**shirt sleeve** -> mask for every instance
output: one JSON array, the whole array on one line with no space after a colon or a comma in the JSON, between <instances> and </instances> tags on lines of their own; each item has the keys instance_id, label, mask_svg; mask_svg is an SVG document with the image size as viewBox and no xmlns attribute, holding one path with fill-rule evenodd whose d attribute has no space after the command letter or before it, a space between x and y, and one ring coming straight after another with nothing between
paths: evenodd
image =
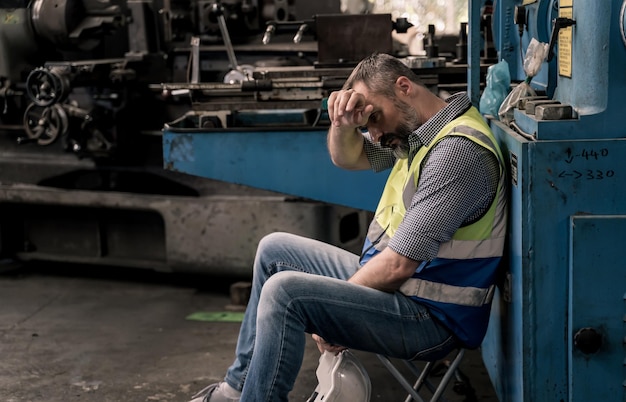
<instances>
[{"instance_id":1,"label":"shirt sleeve","mask_svg":"<svg viewBox=\"0 0 626 402\"><path fill-rule=\"evenodd\" d=\"M422 168L416 192L403 220L389 243L389 247L398 253L416 261L430 261L437 256L439 245L449 240L460 226L477 219L488 209L495 195L499 178L499 170L497 158L489 151L465 137L451 136L440 141L430 152Z\"/></svg>"},{"instance_id":2,"label":"shirt sleeve","mask_svg":"<svg viewBox=\"0 0 626 402\"><path fill-rule=\"evenodd\" d=\"M380 145L372 141L368 133L364 133L364 149L367 157L374 172L379 172L392 168L396 160L391 149L381 147Z\"/></svg>"}]
</instances>

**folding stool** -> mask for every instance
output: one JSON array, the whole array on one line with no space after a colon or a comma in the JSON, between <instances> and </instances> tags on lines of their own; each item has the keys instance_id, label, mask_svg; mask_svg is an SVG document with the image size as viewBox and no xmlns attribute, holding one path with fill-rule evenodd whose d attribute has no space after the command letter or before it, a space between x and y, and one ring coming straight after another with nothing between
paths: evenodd
<instances>
[{"instance_id":1,"label":"folding stool","mask_svg":"<svg viewBox=\"0 0 626 402\"><path fill-rule=\"evenodd\" d=\"M377 355L380 360L383 364L393 376L408 393L405 402L415 401L420 402L426 401L418 394L424 385L432 393L432 397L427 401L432 402L438 402L450 381L455 375L458 368L465 353L465 349L461 348L456 350L454 356L440 382L435 386L428 378L438 361L427 361L421 371L414 361L403 360L404 362L417 379L412 386L409 382L388 357L381 355Z\"/></svg>"}]
</instances>

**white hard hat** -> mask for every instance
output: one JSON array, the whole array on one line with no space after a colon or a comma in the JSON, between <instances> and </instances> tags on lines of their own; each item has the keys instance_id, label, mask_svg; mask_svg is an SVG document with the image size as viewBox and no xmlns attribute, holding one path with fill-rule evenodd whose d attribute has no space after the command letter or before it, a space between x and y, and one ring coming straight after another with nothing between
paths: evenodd
<instances>
[{"instance_id":1,"label":"white hard hat","mask_svg":"<svg viewBox=\"0 0 626 402\"><path fill-rule=\"evenodd\" d=\"M320 356L319 363L316 373L318 381L318 385L313 393L307 402L369 402L371 393L371 385L369 377L365 369L359 361L350 351L346 349L335 356L332 352L325 352Z\"/></svg>"}]
</instances>

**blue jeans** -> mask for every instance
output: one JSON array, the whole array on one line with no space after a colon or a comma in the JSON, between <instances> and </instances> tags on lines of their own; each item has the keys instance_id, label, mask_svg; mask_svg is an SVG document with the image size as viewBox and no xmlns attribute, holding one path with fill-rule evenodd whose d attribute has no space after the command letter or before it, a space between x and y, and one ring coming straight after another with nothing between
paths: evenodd
<instances>
[{"instance_id":1,"label":"blue jeans","mask_svg":"<svg viewBox=\"0 0 626 402\"><path fill-rule=\"evenodd\" d=\"M359 257L340 248L314 240L284 233L274 233L263 238L259 243L254 264L253 281L250 299L239 334L235 361L226 374L225 381L235 389L242 391L241 401L286 401L302 364L307 333L319 335L329 343L403 359L420 359L425 360L444 356L457 344L450 331L433 319L425 307L398 292L388 293L346 282L359 268Z\"/></svg>"}]
</instances>

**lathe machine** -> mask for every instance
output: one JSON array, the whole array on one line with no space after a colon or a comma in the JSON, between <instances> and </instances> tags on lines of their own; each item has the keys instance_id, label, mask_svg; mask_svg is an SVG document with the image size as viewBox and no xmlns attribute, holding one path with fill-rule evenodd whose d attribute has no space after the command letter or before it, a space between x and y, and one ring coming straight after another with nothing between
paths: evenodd
<instances>
[{"instance_id":1,"label":"lathe machine","mask_svg":"<svg viewBox=\"0 0 626 402\"><path fill-rule=\"evenodd\" d=\"M385 14L343 14L339 0L309 2L286 0L0 0L0 268L34 260L105 265L249 277L256 244L262 236L277 229L302 234L358 251L368 222L369 195L359 203L325 197L339 187L342 173L331 169L323 147L325 117L321 100L341 85L356 60L373 51L399 52L392 35L410 28L408 21ZM463 35L449 39L448 56L442 42L439 53L409 60L431 86L451 91L466 84ZM262 180L295 184L298 173L284 168L285 150L313 163L316 178L326 177L327 186L318 184L292 189L263 184ZM218 141L204 149L190 142L196 135ZM225 149L236 149L237 160L223 161ZM218 167L219 174L207 174L200 163ZM258 175L252 180L235 177L241 171ZM433 31L426 49L436 48ZM349 176L348 184L357 186L360 179Z\"/></svg>"}]
</instances>

